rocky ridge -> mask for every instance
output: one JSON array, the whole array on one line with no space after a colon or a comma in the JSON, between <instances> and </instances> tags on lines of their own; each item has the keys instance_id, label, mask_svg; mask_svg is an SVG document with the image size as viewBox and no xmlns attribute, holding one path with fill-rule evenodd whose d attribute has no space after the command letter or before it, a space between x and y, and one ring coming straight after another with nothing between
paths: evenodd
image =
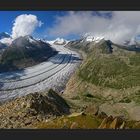
<instances>
[{"instance_id":1,"label":"rocky ridge","mask_svg":"<svg viewBox=\"0 0 140 140\"><path fill-rule=\"evenodd\" d=\"M49 90L48 93L36 93L30 94L26 96L15 99L11 101L7 102L0 106L0 120L1 120L0 124L0 128L27 128L29 127L34 128L34 126L35 124L46 120L47 119L66 114L69 114L69 106L65 101L65 100L52 90Z\"/></svg>"}]
</instances>

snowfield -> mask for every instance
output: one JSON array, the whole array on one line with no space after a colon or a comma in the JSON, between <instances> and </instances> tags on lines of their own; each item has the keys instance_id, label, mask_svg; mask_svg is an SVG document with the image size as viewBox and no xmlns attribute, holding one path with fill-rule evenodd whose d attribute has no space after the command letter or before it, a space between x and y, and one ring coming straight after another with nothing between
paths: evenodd
<instances>
[{"instance_id":1,"label":"snowfield","mask_svg":"<svg viewBox=\"0 0 140 140\"><path fill-rule=\"evenodd\" d=\"M51 88L58 92L60 92L64 89L67 82L71 75L79 65L81 62L80 56L78 53L68 49L63 46L65 45L52 45L52 47L56 49L58 52L58 54L52 57L47 61L31 67L25 68L24 70L20 71L19 71L0 73L0 102L5 101L16 97L20 97L26 95L30 93L47 91Z\"/></svg>"}]
</instances>

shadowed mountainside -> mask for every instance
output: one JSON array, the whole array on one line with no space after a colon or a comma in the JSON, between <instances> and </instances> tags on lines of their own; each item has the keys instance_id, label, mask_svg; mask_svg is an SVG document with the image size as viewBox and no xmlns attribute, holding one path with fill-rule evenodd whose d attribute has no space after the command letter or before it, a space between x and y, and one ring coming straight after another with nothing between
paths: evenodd
<instances>
[{"instance_id":1,"label":"shadowed mountainside","mask_svg":"<svg viewBox=\"0 0 140 140\"><path fill-rule=\"evenodd\" d=\"M32 37L30 36L26 36L24 37L20 37L14 40L10 46L5 49L1 56L0 63L0 72L9 71L20 69L22 69L29 66L32 66L39 63L43 61L45 61L50 57L58 53L57 52L57 51L52 48L51 47L49 44L44 42L40 40L36 40Z\"/></svg>"}]
</instances>

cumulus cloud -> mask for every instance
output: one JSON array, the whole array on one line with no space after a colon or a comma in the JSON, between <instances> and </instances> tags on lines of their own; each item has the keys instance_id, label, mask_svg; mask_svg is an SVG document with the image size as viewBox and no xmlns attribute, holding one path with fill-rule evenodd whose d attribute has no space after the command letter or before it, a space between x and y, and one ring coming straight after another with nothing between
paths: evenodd
<instances>
[{"instance_id":1,"label":"cumulus cloud","mask_svg":"<svg viewBox=\"0 0 140 140\"><path fill-rule=\"evenodd\" d=\"M104 37L105 39L109 39L117 43L121 43L125 40L129 40L130 38L133 42L135 36L139 34L140 34L140 11L112 11L114 12L107 11L93 12L89 11L75 12L71 11L66 14L67 15L61 16L57 16L56 19L55 23L53 27L49 29L49 34L53 36L58 36L62 37L72 35L82 35L88 32L95 36Z\"/></svg>"},{"instance_id":2,"label":"cumulus cloud","mask_svg":"<svg viewBox=\"0 0 140 140\"><path fill-rule=\"evenodd\" d=\"M12 38L17 38L21 36L30 35L31 35L36 28L41 26L42 24L42 22L38 20L36 16L31 14L27 15L28 14L23 14L18 16L17 16L15 20L14 21L12 31Z\"/></svg>"},{"instance_id":3,"label":"cumulus cloud","mask_svg":"<svg viewBox=\"0 0 140 140\"><path fill-rule=\"evenodd\" d=\"M5 44L10 45L14 39L15 39L21 36L31 35L33 32L37 27L41 27L41 26L43 23L37 19L37 16L31 14L27 15L28 14L23 14L18 16L17 16L15 20L14 21L12 30L12 34L10 38L4 38L0 40L0 42L4 43Z\"/></svg>"}]
</instances>

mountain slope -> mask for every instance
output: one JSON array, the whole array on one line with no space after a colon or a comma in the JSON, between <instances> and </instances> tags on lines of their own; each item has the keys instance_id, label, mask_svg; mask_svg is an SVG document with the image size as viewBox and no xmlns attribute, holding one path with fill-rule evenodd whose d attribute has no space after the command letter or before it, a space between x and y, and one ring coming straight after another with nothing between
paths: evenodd
<instances>
[{"instance_id":1,"label":"mountain slope","mask_svg":"<svg viewBox=\"0 0 140 140\"><path fill-rule=\"evenodd\" d=\"M7 71L12 70L21 69L25 67L34 65L48 59L48 58L57 53L53 48L51 48L49 44L44 42L40 40L36 40L32 37L30 36L26 36L24 37L20 37L14 40L10 46L6 48L6 49L3 53L1 57L1 71Z\"/></svg>"},{"instance_id":2,"label":"mountain slope","mask_svg":"<svg viewBox=\"0 0 140 140\"><path fill-rule=\"evenodd\" d=\"M110 115L121 115L131 119L140 120L139 114L140 102L140 95L139 97L140 89L140 72L139 74L140 68L140 53L138 52L119 47L112 43L111 41L102 40L98 43L92 42L88 43L86 42L82 43L79 41L75 42L69 43L67 47L72 48L83 51L86 56L80 68L76 73L70 80L67 85L66 92L65 90L64 96L70 99L71 102L80 107L82 104L82 106L91 104L95 104L101 108L99 109Z\"/></svg>"}]
</instances>

